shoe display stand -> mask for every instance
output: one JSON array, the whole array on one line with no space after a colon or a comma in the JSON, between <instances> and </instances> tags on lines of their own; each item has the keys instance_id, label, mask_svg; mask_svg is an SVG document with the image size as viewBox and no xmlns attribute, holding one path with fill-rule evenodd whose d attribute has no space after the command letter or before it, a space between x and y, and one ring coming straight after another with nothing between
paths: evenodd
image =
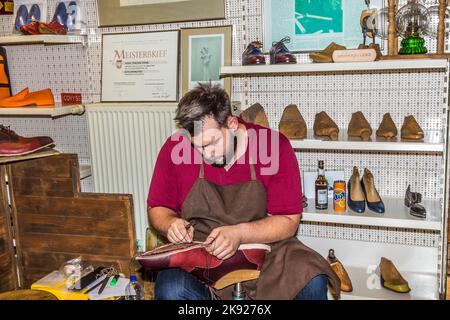
<instances>
[{"instance_id":1,"label":"shoe display stand","mask_svg":"<svg viewBox=\"0 0 450 320\"><path fill-rule=\"evenodd\" d=\"M78 115L84 112L84 105L65 105L57 104L53 107L32 107L10 108L0 108L0 116L47 116L55 118L67 115Z\"/></svg>"},{"instance_id":2,"label":"shoe display stand","mask_svg":"<svg viewBox=\"0 0 450 320\"><path fill-rule=\"evenodd\" d=\"M304 63L281 65L269 65L271 64L254 66L226 66L221 68L221 76L228 76L268 74L275 75L280 74L303 73L314 72L318 73L322 72L363 71L388 71L392 69L398 70L427 69L446 69L446 59L423 59L417 60L408 59L404 60L386 60L370 62L353 62L349 63L345 62L341 63Z\"/></svg>"},{"instance_id":3,"label":"shoe display stand","mask_svg":"<svg viewBox=\"0 0 450 320\"><path fill-rule=\"evenodd\" d=\"M86 36L82 35L13 35L11 36L6 36L0 37L0 46L21 45L33 44L52 45L58 45L77 44L86 45L87 41Z\"/></svg>"},{"instance_id":4,"label":"shoe display stand","mask_svg":"<svg viewBox=\"0 0 450 320\"><path fill-rule=\"evenodd\" d=\"M448 113L447 94L449 69L447 60L437 60L422 70L420 62L416 62L417 69L405 69L401 62L399 68L379 69L373 74L368 69L367 64L359 71L354 67L349 71L323 73L319 66L317 75L311 67L307 74L299 74L295 66L283 76L270 73L233 73L233 86L245 88L241 93L242 106L248 106L259 101L265 108L271 127L277 129L279 120L284 107L292 102L297 104L310 129L308 137L303 140L290 140L297 154L301 171L316 171L317 160L324 160L327 170L345 170L345 181L350 177L351 168L355 165L361 168L367 167L376 172L375 176L376 184L386 206L385 214L378 214L369 210L359 214L348 209L342 213L333 212L331 198L328 210L315 210L314 199L308 199L309 206L305 208L299 232L299 239L316 250L325 257L329 249L333 248L344 264L354 285L353 293L343 293L342 299L438 299L443 297L447 273L446 248L448 209L448 175L447 171L448 135ZM426 135L424 141L408 141L399 138L389 141L374 136L367 142L348 137L346 128L352 112L363 111L375 130L385 111L395 113L398 127L405 115L413 114L421 119ZM395 293L381 287L377 266L382 256L392 259L400 271L408 281L412 290L407 294ZM335 141L315 137L311 129L315 114L321 111L332 114L340 129L339 139ZM404 194L408 183L425 195L423 203L427 211L427 219L412 217L404 203Z\"/></svg>"}]
</instances>

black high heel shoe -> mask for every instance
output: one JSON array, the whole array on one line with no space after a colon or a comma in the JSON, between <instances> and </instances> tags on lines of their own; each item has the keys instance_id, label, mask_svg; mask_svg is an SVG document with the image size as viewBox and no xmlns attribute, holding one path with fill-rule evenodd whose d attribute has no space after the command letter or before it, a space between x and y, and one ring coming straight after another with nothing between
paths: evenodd
<instances>
[{"instance_id":1,"label":"black high heel shoe","mask_svg":"<svg viewBox=\"0 0 450 320\"><path fill-rule=\"evenodd\" d=\"M368 208L373 211L381 214L385 212L385 208L384 204L375 187L374 180L372 173L366 168L364 170L364 174L361 180L361 184L367 203ZM369 201L369 197L370 199L372 201Z\"/></svg>"},{"instance_id":2,"label":"black high heel shoe","mask_svg":"<svg viewBox=\"0 0 450 320\"><path fill-rule=\"evenodd\" d=\"M360 183L359 172L356 166L353 169L353 173L348 182L348 207L354 211L358 213L363 213L365 210L365 198Z\"/></svg>"}]
</instances>

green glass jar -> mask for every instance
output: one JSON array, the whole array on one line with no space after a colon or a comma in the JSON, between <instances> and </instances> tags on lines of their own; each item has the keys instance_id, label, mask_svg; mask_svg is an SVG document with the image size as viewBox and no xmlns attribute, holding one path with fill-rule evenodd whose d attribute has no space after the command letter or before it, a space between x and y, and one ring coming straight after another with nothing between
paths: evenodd
<instances>
[{"instance_id":1,"label":"green glass jar","mask_svg":"<svg viewBox=\"0 0 450 320\"><path fill-rule=\"evenodd\" d=\"M412 34L412 35L408 37L401 41L401 45L402 47L399 52L399 54L423 54L427 53L427 48L423 45L425 44L425 40L421 37L416 34Z\"/></svg>"}]
</instances>

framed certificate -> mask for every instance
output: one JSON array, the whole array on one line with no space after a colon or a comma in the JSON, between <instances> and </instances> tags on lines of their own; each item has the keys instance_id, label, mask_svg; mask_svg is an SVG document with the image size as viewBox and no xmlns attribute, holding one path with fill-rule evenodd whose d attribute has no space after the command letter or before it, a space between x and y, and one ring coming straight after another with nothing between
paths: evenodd
<instances>
[{"instance_id":1,"label":"framed certificate","mask_svg":"<svg viewBox=\"0 0 450 320\"><path fill-rule=\"evenodd\" d=\"M103 34L102 61L102 75L101 102L173 102L178 101L179 31L167 31L165 32L154 32L119 34Z\"/></svg>"}]
</instances>

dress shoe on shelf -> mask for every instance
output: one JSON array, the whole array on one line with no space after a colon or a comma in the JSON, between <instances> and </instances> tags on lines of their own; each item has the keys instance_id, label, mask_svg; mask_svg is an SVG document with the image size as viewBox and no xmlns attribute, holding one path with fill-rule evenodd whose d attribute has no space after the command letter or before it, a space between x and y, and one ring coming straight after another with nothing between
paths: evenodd
<instances>
[{"instance_id":1,"label":"dress shoe on shelf","mask_svg":"<svg viewBox=\"0 0 450 320\"><path fill-rule=\"evenodd\" d=\"M405 196L404 202L406 206L410 208L410 212L409 213L413 216L420 218L426 218L426 210L423 206L419 204L422 200L422 196L421 193L415 192L411 192L409 184L408 187L406 191Z\"/></svg>"},{"instance_id":2,"label":"dress shoe on shelf","mask_svg":"<svg viewBox=\"0 0 450 320\"><path fill-rule=\"evenodd\" d=\"M380 263L380 275L381 285L385 288L392 291L400 293L407 293L411 291L407 281L404 279L393 263L389 259L382 257Z\"/></svg>"},{"instance_id":3,"label":"dress shoe on shelf","mask_svg":"<svg viewBox=\"0 0 450 320\"><path fill-rule=\"evenodd\" d=\"M401 129L401 138L404 139L423 140L424 136L424 133L422 129L414 117L414 116L410 115L406 117L405 116L404 122Z\"/></svg>"},{"instance_id":4,"label":"dress shoe on shelf","mask_svg":"<svg viewBox=\"0 0 450 320\"><path fill-rule=\"evenodd\" d=\"M361 180L361 186L365 196L367 203L368 208L373 211L381 214L385 212L385 208L384 204L375 187L374 178L371 172L366 168L364 170L364 174Z\"/></svg>"},{"instance_id":5,"label":"dress shoe on shelf","mask_svg":"<svg viewBox=\"0 0 450 320\"><path fill-rule=\"evenodd\" d=\"M330 118L326 112L323 111L317 114L316 115L315 120L313 128L314 130L314 134L317 136L323 136L328 137L335 142L338 138L339 133L339 129L335 122Z\"/></svg>"},{"instance_id":6,"label":"dress shoe on shelf","mask_svg":"<svg viewBox=\"0 0 450 320\"><path fill-rule=\"evenodd\" d=\"M278 42L274 42L270 51L270 63L273 64L294 64L297 62L296 58L289 50L285 45L285 43L289 43L290 41L290 37L285 37Z\"/></svg>"},{"instance_id":7,"label":"dress shoe on shelf","mask_svg":"<svg viewBox=\"0 0 450 320\"><path fill-rule=\"evenodd\" d=\"M395 124L392 119L390 113L386 113L385 115L384 113L383 119L377 131L376 130L376 134L378 137L382 137L388 140L389 140L397 136L398 132L398 131Z\"/></svg>"},{"instance_id":8,"label":"dress shoe on shelf","mask_svg":"<svg viewBox=\"0 0 450 320\"><path fill-rule=\"evenodd\" d=\"M33 4L30 9L27 19L27 23L21 26L20 29L21 32L26 35L36 35L40 34L38 26L39 26L39 22L41 18L41 13L39 5L35 4Z\"/></svg>"},{"instance_id":9,"label":"dress shoe on shelf","mask_svg":"<svg viewBox=\"0 0 450 320\"><path fill-rule=\"evenodd\" d=\"M363 190L361 185L360 178L359 169L355 166L353 169L353 173L349 180L347 185L348 189L348 207L354 211L358 213L363 213L365 210L365 198Z\"/></svg>"},{"instance_id":10,"label":"dress shoe on shelf","mask_svg":"<svg viewBox=\"0 0 450 320\"><path fill-rule=\"evenodd\" d=\"M334 42L331 42L323 51L319 52L311 52L309 55L313 62L320 63L329 63L333 62L333 60L332 56L334 51L337 50L345 50L346 48L345 46L339 45Z\"/></svg>"},{"instance_id":11,"label":"dress shoe on shelf","mask_svg":"<svg viewBox=\"0 0 450 320\"><path fill-rule=\"evenodd\" d=\"M256 103L251 106L243 111L240 115L240 116L244 121L262 126L267 128L271 127L269 125L268 119L263 107L258 103Z\"/></svg>"},{"instance_id":12,"label":"dress shoe on shelf","mask_svg":"<svg viewBox=\"0 0 450 320\"><path fill-rule=\"evenodd\" d=\"M0 99L0 108L7 108L30 107L53 107L55 104L53 95L51 89L46 89L33 92L29 92L27 88L17 94L6 98Z\"/></svg>"},{"instance_id":13,"label":"dress shoe on shelf","mask_svg":"<svg viewBox=\"0 0 450 320\"><path fill-rule=\"evenodd\" d=\"M29 154L50 146L54 144L54 141L49 137L44 136L27 138L17 135L14 131L7 127L0 125L0 156L16 156Z\"/></svg>"},{"instance_id":14,"label":"dress shoe on shelf","mask_svg":"<svg viewBox=\"0 0 450 320\"><path fill-rule=\"evenodd\" d=\"M261 50L263 44L259 41L254 41L249 44L244 52L243 51L242 58L242 65L257 65L266 64L265 60L265 56Z\"/></svg>"},{"instance_id":15,"label":"dress shoe on shelf","mask_svg":"<svg viewBox=\"0 0 450 320\"><path fill-rule=\"evenodd\" d=\"M26 6L24 5L20 5L17 11L15 21L15 30L19 32L20 32L20 28L28 23L27 21L28 19L28 10Z\"/></svg>"},{"instance_id":16,"label":"dress shoe on shelf","mask_svg":"<svg viewBox=\"0 0 450 320\"><path fill-rule=\"evenodd\" d=\"M308 204L307 198L303 193L302 198L302 207L305 208L309 205Z\"/></svg>"},{"instance_id":17,"label":"dress shoe on shelf","mask_svg":"<svg viewBox=\"0 0 450 320\"><path fill-rule=\"evenodd\" d=\"M352 283L350 278L346 270L340 261L336 257L333 249L330 249L329 252L327 259L332 269L336 274L340 280L341 284L340 287L341 291L346 292L352 292L353 290Z\"/></svg>"},{"instance_id":18,"label":"dress shoe on shelf","mask_svg":"<svg viewBox=\"0 0 450 320\"><path fill-rule=\"evenodd\" d=\"M307 135L307 130L306 123L299 110L297 106L293 104L286 106L283 112L279 125L279 132L283 134L290 139L304 139Z\"/></svg>"},{"instance_id":19,"label":"dress shoe on shelf","mask_svg":"<svg viewBox=\"0 0 450 320\"><path fill-rule=\"evenodd\" d=\"M63 35L67 34L67 25L66 27L67 19L67 10L66 6L64 2L59 2L55 10L54 16L50 23L39 23L39 29L40 33L45 34L59 34Z\"/></svg>"},{"instance_id":20,"label":"dress shoe on shelf","mask_svg":"<svg viewBox=\"0 0 450 320\"><path fill-rule=\"evenodd\" d=\"M368 141L370 138L372 134L372 129L370 125L364 116L362 112L358 111L358 112L352 114L351 120L348 127L348 136L353 137L359 137L364 141Z\"/></svg>"}]
</instances>

